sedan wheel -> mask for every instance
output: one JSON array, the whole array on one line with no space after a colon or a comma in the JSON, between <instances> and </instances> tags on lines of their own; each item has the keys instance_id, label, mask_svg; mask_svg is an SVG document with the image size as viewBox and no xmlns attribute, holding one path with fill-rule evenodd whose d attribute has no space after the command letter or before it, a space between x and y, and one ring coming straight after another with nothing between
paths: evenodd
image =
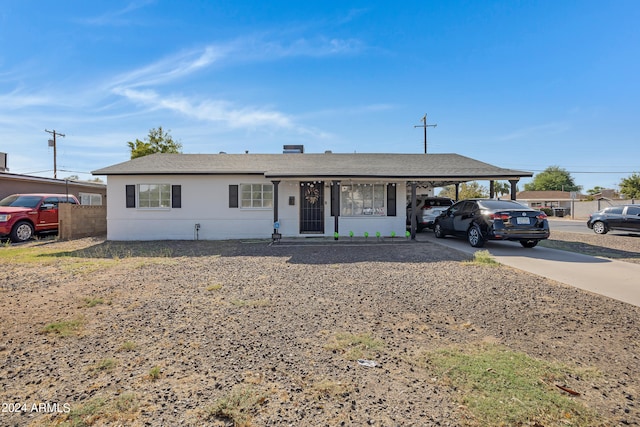
<instances>
[{"instance_id":1,"label":"sedan wheel","mask_svg":"<svg viewBox=\"0 0 640 427\"><path fill-rule=\"evenodd\" d=\"M434 234L436 238L443 238L445 237L445 233L444 233L440 224L438 223L437 222L434 226Z\"/></svg>"},{"instance_id":2,"label":"sedan wheel","mask_svg":"<svg viewBox=\"0 0 640 427\"><path fill-rule=\"evenodd\" d=\"M521 240L520 243L524 248L531 248L535 247L538 243L540 241L536 240Z\"/></svg>"},{"instance_id":3,"label":"sedan wheel","mask_svg":"<svg viewBox=\"0 0 640 427\"><path fill-rule=\"evenodd\" d=\"M32 238L34 233L34 230L30 223L23 221L16 224L11 232L11 240L14 242L23 242L28 240Z\"/></svg>"},{"instance_id":4,"label":"sedan wheel","mask_svg":"<svg viewBox=\"0 0 640 427\"><path fill-rule=\"evenodd\" d=\"M608 231L606 226L603 222L599 221L598 221L593 224L593 231L597 234L606 234Z\"/></svg>"},{"instance_id":5,"label":"sedan wheel","mask_svg":"<svg viewBox=\"0 0 640 427\"><path fill-rule=\"evenodd\" d=\"M468 241L472 247L475 247L479 248L484 246L485 240L480 229L476 224L468 230L467 235Z\"/></svg>"}]
</instances>

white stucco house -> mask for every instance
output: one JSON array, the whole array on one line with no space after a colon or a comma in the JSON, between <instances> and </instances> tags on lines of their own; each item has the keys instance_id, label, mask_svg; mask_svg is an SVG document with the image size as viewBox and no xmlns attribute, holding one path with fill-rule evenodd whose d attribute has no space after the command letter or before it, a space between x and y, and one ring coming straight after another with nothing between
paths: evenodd
<instances>
[{"instance_id":1,"label":"white stucco house","mask_svg":"<svg viewBox=\"0 0 640 427\"><path fill-rule=\"evenodd\" d=\"M323 236L349 236L350 231L357 236L381 234L403 236L406 228L406 205L419 188L431 188L473 180L510 180L513 190L520 177L531 177L532 173L501 168L456 154L342 154L327 152L323 153L243 154L154 154L96 170L93 175L107 175L107 239L112 240L208 240L254 238Z\"/></svg>"}]
</instances>

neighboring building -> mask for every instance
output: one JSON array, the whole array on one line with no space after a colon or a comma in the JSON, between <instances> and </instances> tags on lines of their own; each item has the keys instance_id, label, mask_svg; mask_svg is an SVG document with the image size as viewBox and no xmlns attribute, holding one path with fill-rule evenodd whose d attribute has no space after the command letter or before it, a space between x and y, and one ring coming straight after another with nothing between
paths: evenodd
<instances>
[{"instance_id":1,"label":"neighboring building","mask_svg":"<svg viewBox=\"0 0 640 427\"><path fill-rule=\"evenodd\" d=\"M9 173L4 172L0 172L0 199L12 194L23 193L66 193L75 195L83 205L101 205L106 204L106 199L107 189L104 183L93 182L73 181Z\"/></svg>"},{"instance_id":2,"label":"neighboring building","mask_svg":"<svg viewBox=\"0 0 640 427\"><path fill-rule=\"evenodd\" d=\"M551 210L554 215L561 216L568 215L572 213L575 202L579 201L587 197L577 192L557 191L523 191L517 193L517 200L533 208L540 209L546 208Z\"/></svg>"},{"instance_id":3,"label":"neighboring building","mask_svg":"<svg viewBox=\"0 0 640 427\"><path fill-rule=\"evenodd\" d=\"M406 227L406 207L408 195L415 194L417 188L432 188L474 180L509 180L514 190L520 177L531 177L533 173L501 168L455 154L363 154L305 153L301 149L299 154L154 154L93 171L94 175L108 175L107 236L108 240L126 240L271 238L274 232L286 237L350 235L363 236L365 231L374 237L378 231L382 236L403 235Z\"/></svg>"}]
</instances>

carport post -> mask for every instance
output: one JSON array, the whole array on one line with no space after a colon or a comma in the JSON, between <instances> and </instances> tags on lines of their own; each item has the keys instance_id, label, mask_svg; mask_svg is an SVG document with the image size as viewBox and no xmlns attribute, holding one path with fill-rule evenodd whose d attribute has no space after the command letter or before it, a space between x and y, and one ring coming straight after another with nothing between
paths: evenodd
<instances>
[{"instance_id":1,"label":"carport post","mask_svg":"<svg viewBox=\"0 0 640 427\"><path fill-rule=\"evenodd\" d=\"M510 197L511 200L516 200L516 198L517 184L518 180L509 180L510 184L511 184Z\"/></svg>"},{"instance_id":2,"label":"carport post","mask_svg":"<svg viewBox=\"0 0 640 427\"><path fill-rule=\"evenodd\" d=\"M274 180L272 182L274 187L273 190L273 223L274 227L272 237L274 240L279 239L279 228L276 228L276 224L278 223L279 214L278 209L278 200L279 196L278 189L280 181Z\"/></svg>"},{"instance_id":3,"label":"carport post","mask_svg":"<svg viewBox=\"0 0 640 427\"><path fill-rule=\"evenodd\" d=\"M493 199L495 196L495 182L492 180L490 180L489 183L489 198Z\"/></svg>"},{"instance_id":4,"label":"carport post","mask_svg":"<svg viewBox=\"0 0 640 427\"><path fill-rule=\"evenodd\" d=\"M417 222L417 213L416 208L417 200L416 202L417 194L416 196L417 190L417 183L412 181L411 186L411 224L410 235L412 240L415 240L416 236Z\"/></svg>"}]
</instances>

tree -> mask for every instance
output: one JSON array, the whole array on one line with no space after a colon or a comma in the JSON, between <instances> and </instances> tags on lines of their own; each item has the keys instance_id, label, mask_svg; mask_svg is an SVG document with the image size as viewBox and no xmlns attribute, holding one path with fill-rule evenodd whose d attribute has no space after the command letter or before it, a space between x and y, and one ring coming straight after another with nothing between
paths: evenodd
<instances>
[{"instance_id":1,"label":"tree","mask_svg":"<svg viewBox=\"0 0 640 427\"><path fill-rule=\"evenodd\" d=\"M135 142L126 142L131 151L131 159L133 159L156 153L181 153L182 144L174 141L169 132L163 132L161 125L160 127L151 129L147 138L143 142L136 138Z\"/></svg>"},{"instance_id":2,"label":"tree","mask_svg":"<svg viewBox=\"0 0 640 427\"><path fill-rule=\"evenodd\" d=\"M502 196L511 192L511 187L509 182L505 182L495 181L494 184L494 192L500 196Z\"/></svg>"},{"instance_id":3,"label":"tree","mask_svg":"<svg viewBox=\"0 0 640 427\"><path fill-rule=\"evenodd\" d=\"M575 184L575 183L569 172L558 166L550 166L540 173L534 176L533 181L524 185L525 191L570 191L579 191L582 187Z\"/></svg>"},{"instance_id":4,"label":"tree","mask_svg":"<svg viewBox=\"0 0 640 427\"><path fill-rule=\"evenodd\" d=\"M626 197L631 199L640 198L640 173L635 173L630 176L622 179L619 185L620 189L620 193Z\"/></svg>"},{"instance_id":5,"label":"tree","mask_svg":"<svg viewBox=\"0 0 640 427\"><path fill-rule=\"evenodd\" d=\"M488 192L487 188L482 186L476 181L473 181L468 183L461 183L459 187L459 194L458 199L460 200L470 198L484 198L488 197ZM439 192L438 196L443 197L447 197L455 200L455 186L451 185L445 187Z\"/></svg>"}]
</instances>

